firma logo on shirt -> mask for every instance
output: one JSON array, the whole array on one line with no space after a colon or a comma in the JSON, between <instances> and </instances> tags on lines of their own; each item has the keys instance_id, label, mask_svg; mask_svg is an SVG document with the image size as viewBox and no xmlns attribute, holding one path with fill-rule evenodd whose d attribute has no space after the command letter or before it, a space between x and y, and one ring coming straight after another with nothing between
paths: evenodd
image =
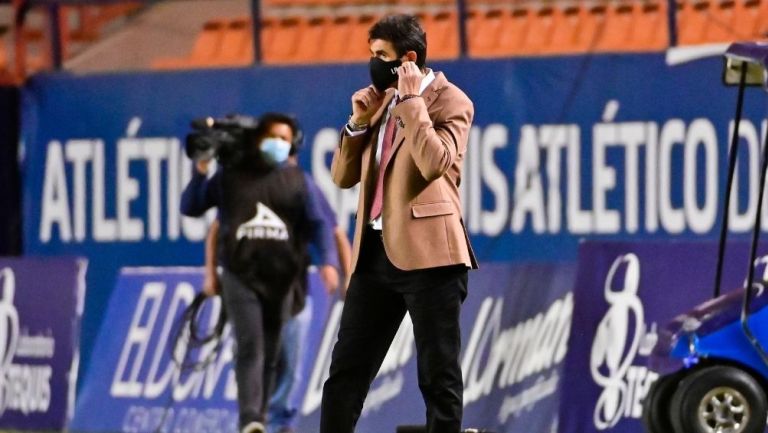
<instances>
[{"instance_id":1,"label":"firma logo on shirt","mask_svg":"<svg viewBox=\"0 0 768 433\"><path fill-rule=\"evenodd\" d=\"M237 230L236 235L237 241L243 238L252 239L289 240L288 231L286 225L277 214L265 205L257 201L256 208L256 215L251 219L240 225Z\"/></svg>"}]
</instances>

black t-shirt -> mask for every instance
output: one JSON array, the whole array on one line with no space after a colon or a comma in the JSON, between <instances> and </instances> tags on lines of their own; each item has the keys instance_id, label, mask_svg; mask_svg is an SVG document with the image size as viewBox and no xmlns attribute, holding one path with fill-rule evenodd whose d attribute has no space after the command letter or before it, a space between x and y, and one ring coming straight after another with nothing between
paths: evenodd
<instances>
[{"instance_id":1,"label":"black t-shirt","mask_svg":"<svg viewBox=\"0 0 768 433\"><path fill-rule=\"evenodd\" d=\"M303 173L298 167L283 167L257 173L251 170L226 169L221 174L222 201L219 205L220 211L219 254L228 269L265 298L281 298L287 295L295 279L303 276L309 261L307 247L310 233L305 210L307 190Z\"/></svg>"}]
</instances>

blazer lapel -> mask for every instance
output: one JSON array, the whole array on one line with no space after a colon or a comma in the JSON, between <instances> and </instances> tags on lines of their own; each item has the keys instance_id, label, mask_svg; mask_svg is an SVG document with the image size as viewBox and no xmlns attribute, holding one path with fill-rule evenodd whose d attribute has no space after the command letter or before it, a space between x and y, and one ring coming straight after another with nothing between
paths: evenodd
<instances>
[{"instance_id":1,"label":"blazer lapel","mask_svg":"<svg viewBox=\"0 0 768 433\"><path fill-rule=\"evenodd\" d=\"M394 141L393 140L392 156L393 158L395 153L404 141L405 137L404 136L404 129L400 125L400 119L396 119L396 129Z\"/></svg>"},{"instance_id":2,"label":"blazer lapel","mask_svg":"<svg viewBox=\"0 0 768 433\"><path fill-rule=\"evenodd\" d=\"M368 162L368 166L371 167L375 159L376 150L380 128L380 123L395 93L395 89L387 89L382 104L377 111L372 117L369 123L369 128L371 128L371 132L369 144L372 149Z\"/></svg>"},{"instance_id":3,"label":"blazer lapel","mask_svg":"<svg viewBox=\"0 0 768 433\"><path fill-rule=\"evenodd\" d=\"M421 96L423 99L428 110L433 103L437 100L437 98L447 82L446 78L442 72L435 72L435 78L431 84L425 89Z\"/></svg>"},{"instance_id":4,"label":"blazer lapel","mask_svg":"<svg viewBox=\"0 0 768 433\"><path fill-rule=\"evenodd\" d=\"M390 88L386 90L385 96L382 104L377 111L372 117L369 123L371 127L375 127L375 129L378 133L379 124L387 110L387 109L393 98L395 94L395 89Z\"/></svg>"},{"instance_id":5,"label":"blazer lapel","mask_svg":"<svg viewBox=\"0 0 768 433\"><path fill-rule=\"evenodd\" d=\"M376 156L378 139L380 129L380 124L387 109L393 98L395 93L395 89L387 89L381 106L371 119L369 124L371 129L370 141L367 147L367 155L365 155L364 161L366 164L365 172L363 176L365 180L365 187L361 189L367 197L366 191L368 191L377 172L375 161ZM366 206L370 205L366 201ZM365 197L364 202L368 199ZM373 172L373 176L369 175Z\"/></svg>"}]
</instances>

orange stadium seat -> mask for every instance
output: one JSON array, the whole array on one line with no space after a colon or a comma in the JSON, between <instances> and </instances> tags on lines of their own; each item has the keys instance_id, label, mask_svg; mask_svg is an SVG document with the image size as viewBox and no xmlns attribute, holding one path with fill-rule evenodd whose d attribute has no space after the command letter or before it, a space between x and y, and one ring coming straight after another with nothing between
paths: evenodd
<instances>
[{"instance_id":1,"label":"orange stadium seat","mask_svg":"<svg viewBox=\"0 0 768 433\"><path fill-rule=\"evenodd\" d=\"M432 6L451 6L455 5L455 0L398 0L388 1L384 0L372 1L369 0L367 3L393 3L401 5L409 5Z\"/></svg>"},{"instance_id":2,"label":"orange stadium seat","mask_svg":"<svg viewBox=\"0 0 768 433\"><path fill-rule=\"evenodd\" d=\"M221 46L219 51L212 63L231 66L253 64L253 40L250 20L242 18L240 19L234 19L227 23L221 41Z\"/></svg>"},{"instance_id":3,"label":"orange stadium seat","mask_svg":"<svg viewBox=\"0 0 768 433\"><path fill-rule=\"evenodd\" d=\"M631 45L631 31L635 24L636 11L639 11L639 4L635 3L606 4L606 14L603 28L599 38L595 47L596 51L608 51L615 52L632 50L636 52L637 48Z\"/></svg>"},{"instance_id":4,"label":"orange stadium seat","mask_svg":"<svg viewBox=\"0 0 768 433\"><path fill-rule=\"evenodd\" d=\"M288 9L293 7L308 8L334 6L341 6L346 4L363 3L363 0L346 0L348 1L340 0L262 0L262 6L266 8L279 8ZM369 1L365 3L372 3Z\"/></svg>"},{"instance_id":5,"label":"orange stadium seat","mask_svg":"<svg viewBox=\"0 0 768 433\"><path fill-rule=\"evenodd\" d=\"M505 27L510 24L510 16L508 11L500 9L492 9L485 11L473 9L468 12L467 23L468 52L470 56L477 57L490 57L497 56L501 53L500 40L500 35Z\"/></svg>"},{"instance_id":6,"label":"orange stadium seat","mask_svg":"<svg viewBox=\"0 0 768 433\"><path fill-rule=\"evenodd\" d=\"M553 7L546 3L533 12L529 27L519 53L523 54L540 55L548 51L552 41L552 36L556 26Z\"/></svg>"},{"instance_id":7,"label":"orange stadium seat","mask_svg":"<svg viewBox=\"0 0 768 433\"><path fill-rule=\"evenodd\" d=\"M307 6L324 6L333 7L344 6L342 5L353 3L353 2L345 0L311 0Z\"/></svg>"},{"instance_id":8,"label":"orange stadium seat","mask_svg":"<svg viewBox=\"0 0 768 433\"><path fill-rule=\"evenodd\" d=\"M204 63L216 57L221 49L225 33L227 29L227 23L222 20L212 20L205 23L202 30L198 35L196 39L189 58L191 62L195 63L199 62Z\"/></svg>"},{"instance_id":9,"label":"orange stadium seat","mask_svg":"<svg viewBox=\"0 0 768 433\"><path fill-rule=\"evenodd\" d=\"M593 52L595 51L605 27L606 13L607 9L605 5L595 5L591 7L583 7L580 16L578 28L576 32L576 36L573 47L573 52Z\"/></svg>"},{"instance_id":10,"label":"orange stadium seat","mask_svg":"<svg viewBox=\"0 0 768 433\"><path fill-rule=\"evenodd\" d=\"M719 7L720 11L716 14L716 18L723 20L730 20L732 33L729 40L744 40L765 39L768 35L768 1L754 0L720 0ZM732 12L728 12L729 3L732 3Z\"/></svg>"},{"instance_id":11,"label":"orange stadium seat","mask_svg":"<svg viewBox=\"0 0 768 433\"><path fill-rule=\"evenodd\" d=\"M298 46L300 33L305 24L303 18L297 17L284 17L277 20L271 35L268 45L262 45L263 49L263 60L266 62L279 63L286 62L294 57Z\"/></svg>"},{"instance_id":12,"label":"orange stadium seat","mask_svg":"<svg viewBox=\"0 0 768 433\"><path fill-rule=\"evenodd\" d=\"M308 63L319 61L321 58L321 50L323 46L324 39L332 23L327 16L318 16L305 21L299 21L303 23L299 28L298 40L294 56L287 61L291 62Z\"/></svg>"},{"instance_id":13,"label":"orange stadium seat","mask_svg":"<svg viewBox=\"0 0 768 433\"><path fill-rule=\"evenodd\" d=\"M446 59L457 58L459 54L458 25L458 21L456 12L451 10L438 12L434 14L421 14L420 18L425 31L427 38L428 51L427 56L431 59Z\"/></svg>"},{"instance_id":14,"label":"orange stadium seat","mask_svg":"<svg viewBox=\"0 0 768 433\"><path fill-rule=\"evenodd\" d=\"M372 14L361 14L353 18L352 26L350 30L348 42L345 44L346 60L357 62L363 62L368 60L370 53L368 41L369 31L371 27L380 17Z\"/></svg>"},{"instance_id":15,"label":"orange stadium seat","mask_svg":"<svg viewBox=\"0 0 768 433\"><path fill-rule=\"evenodd\" d=\"M667 0L655 0L641 4L637 14L630 38L630 46L639 47L646 51L665 50L669 43L669 32L667 12Z\"/></svg>"},{"instance_id":16,"label":"orange stadium seat","mask_svg":"<svg viewBox=\"0 0 768 433\"><path fill-rule=\"evenodd\" d=\"M757 29L755 34L757 37L764 38L768 37L768 1L762 0L764 1L759 1L757 7L748 8L746 3L742 13L750 13L750 10L755 10L755 9L759 11L758 16L759 14Z\"/></svg>"},{"instance_id":17,"label":"orange stadium seat","mask_svg":"<svg viewBox=\"0 0 768 433\"><path fill-rule=\"evenodd\" d=\"M486 35L482 31L484 27L483 24L483 16L484 12L476 9L470 9L467 11L466 22L467 47L470 56L478 56L478 47L480 47L480 51L482 54L484 45L493 45L492 41L488 44L482 43L487 41L483 40L479 43L479 39Z\"/></svg>"},{"instance_id":18,"label":"orange stadium seat","mask_svg":"<svg viewBox=\"0 0 768 433\"><path fill-rule=\"evenodd\" d=\"M768 1L752 0L737 0L735 10L735 20L739 23L736 29L737 37L741 40L765 37L765 15L761 13L766 9L766 5L768 5Z\"/></svg>"},{"instance_id":19,"label":"orange stadium seat","mask_svg":"<svg viewBox=\"0 0 768 433\"><path fill-rule=\"evenodd\" d=\"M340 0L267 0L262 3L266 6L272 6L285 8L294 7L312 8L319 7L336 7L352 3L362 3L361 0L354 0L350 1Z\"/></svg>"},{"instance_id":20,"label":"orange stadium seat","mask_svg":"<svg viewBox=\"0 0 768 433\"><path fill-rule=\"evenodd\" d=\"M514 0L467 0L466 2L470 9L481 8L488 7L492 9L495 8L503 7L507 8L520 5L526 1Z\"/></svg>"},{"instance_id":21,"label":"orange stadium seat","mask_svg":"<svg viewBox=\"0 0 768 433\"><path fill-rule=\"evenodd\" d=\"M275 7L286 7L296 5L297 2L294 0L262 0L261 5L266 8Z\"/></svg>"},{"instance_id":22,"label":"orange stadium seat","mask_svg":"<svg viewBox=\"0 0 768 433\"><path fill-rule=\"evenodd\" d=\"M678 40L678 44L685 45L703 43L706 29L709 20L710 0L678 0L677 5L677 22L678 26L677 30Z\"/></svg>"},{"instance_id":23,"label":"orange stadium seat","mask_svg":"<svg viewBox=\"0 0 768 433\"><path fill-rule=\"evenodd\" d=\"M552 33L549 46L545 49L545 53L568 53L574 50L577 33L579 27L581 16L584 10L576 4L569 4L567 5L553 5L553 16L555 23Z\"/></svg>"},{"instance_id":24,"label":"orange stadium seat","mask_svg":"<svg viewBox=\"0 0 768 433\"><path fill-rule=\"evenodd\" d=\"M708 17L708 21L703 38L705 42L731 42L739 39L737 35L737 29L742 23L736 22L736 1L732 0L715 0L710 8Z\"/></svg>"},{"instance_id":25,"label":"orange stadium seat","mask_svg":"<svg viewBox=\"0 0 768 433\"><path fill-rule=\"evenodd\" d=\"M529 8L524 5L519 5L510 12L505 21L506 22L499 35L498 50L498 54L503 55L519 54L522 51L526 36L526 34L530 29L533 18L533 13Z\"/></svg>"},{"instance_id":26,"label":"orange stadium seat","mask_svg":"<svg viewBox=\"0 0 768 433\"><path fill-rule=\"evenodd\" d=\"M262 57L264 57L268 48L274 41L275 30L277 26L277 19L273 17L263 17L259 28L260 34L260 39L261 53Z\"/></svg>"},{"instance_id":27,"label":"orange stadium seat","mask_svg":"<svg viewBox=\"0 0 768 433\"><path fill-rule=\"evenodd\" d=\"M346 59L349 51L348 46L352 29L352 17L348 15L339 15L330 20L319 50L317 54L317 59L322 61L339 62Z\"/></svg>"}]
</instances>

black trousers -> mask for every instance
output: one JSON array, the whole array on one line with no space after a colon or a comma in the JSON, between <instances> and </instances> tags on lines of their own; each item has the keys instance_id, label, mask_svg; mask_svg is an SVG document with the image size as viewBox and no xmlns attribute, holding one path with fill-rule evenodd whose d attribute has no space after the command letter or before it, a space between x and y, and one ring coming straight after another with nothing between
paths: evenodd
<instances>
[{"instance_id":1,"label":"black trousers","mask_svg":"<svg viewBox=\"0 0 768 433\"><path fill-rule=\"evenodd\" d=\"M244 284L240 278L225 269L221 276L223 304L233 328L236 343L234 360L235 376L237 387L240 429L253 421L265 423L268 402L274 380L282 324L281 320L287 310L287 303L283 300L274 300L266 301L259 296L254 289Z\"/></svg>"},{"instance_id":2,"label":"black trousers","mask_svg":"<svg viewBox=\"0 0 768 433\"><path fill-rule=\"evenodd\" d=\"M461 344L459 321L460 307L467 292L467 269L463 265L405 272L396 268L387 258L379 232L369 228L364 233L357 269L351 279L342 315L337 342L333 350L329 378L324 384L320 433L352 433L360 416L365 398L407 310L412 319L417 355L418 382L426 407L426 424L428 433L460 433L463 404L463 383L459 360Z\"/></svg>"}]
</instances>

